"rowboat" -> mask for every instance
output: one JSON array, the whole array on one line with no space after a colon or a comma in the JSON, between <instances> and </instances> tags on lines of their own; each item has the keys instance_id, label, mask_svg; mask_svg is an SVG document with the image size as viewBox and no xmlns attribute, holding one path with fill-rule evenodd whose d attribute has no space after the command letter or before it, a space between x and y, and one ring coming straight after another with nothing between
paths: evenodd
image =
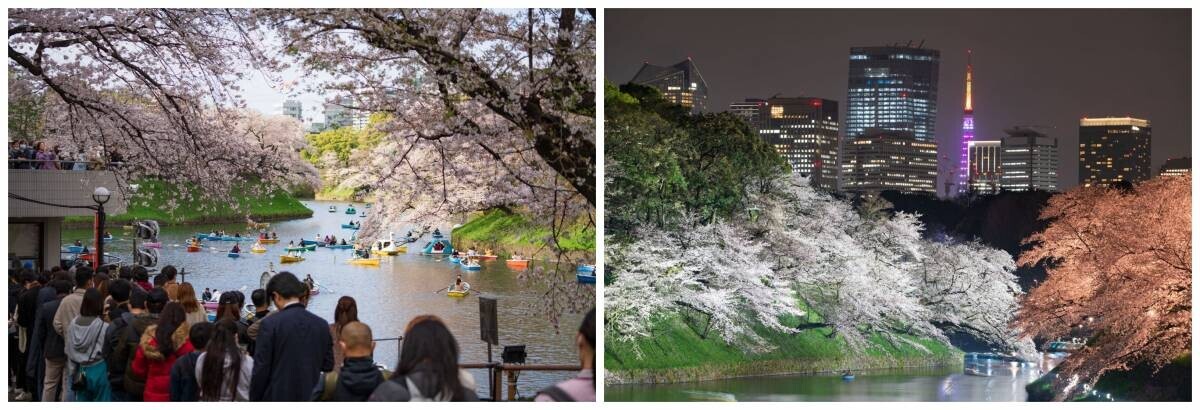
<instances>
[{"instance_id":1,"label":"rowboat","mask_svg":"<svg viewBox=\"0 0 1200 410\"><path fill-rule=\"evenodd\" d=\"M337 209L335 205L331 205L328 210L328 212L332 213L336 213Z\"/></svg>"},{"instance_id":2,"label":"rowboat","mask_svg":"<svg viewBox=\"0 0 1200 410\"><path fill-rule=\"evenodd\" d=\"M143 247L148 248L160 249L163 247L162 246L161 242L146 242L142 244Z\"/></svg>"},{"instance_id":3,"label":"rowboat","mask_svg":"<svg viewBox=\"0 0 1200 410\"><path fill-rule=\"evenodd\" d=\"M189 245L187 248L187 252L199 252L201 249L201 247L193 245Z\"/></svg>"},{"instance_id":4,"label":"rowboat","mask_svg":"<svg viewBox=\"0 0 1200 410\"><path fill-rule=\"evenodd\" d=\"M250 252L258 254L264 253L268 250L260 244L255 244L255 245L251 247Z\"/></svg>"},{"instance_id":5,"label":"rowboat","mask_svg":"<svg viewBox=\"0 0 1200 410\"><path fill-rule=\"evenodd\" d=\"M592 273L594 276L595 270L595 266L593 265L581 265L577 267L577 272L582 273Z\"/></svg>"},{"instance_id":6,"label":"rowboat","mask_svg":"<svg viewBox=\"0 0 1200 410\"><path fill-rule=\"evenodd\" d=\"M281 255L280 258L281 263L292 263L299 262L304 260L304 258L300 256L285 255Z\"/></svg>"},{"instance_id":7,"label":"rowboat","mask_svg":"<svg viewBox=\"0 0 1200 410\"><path fill-rule=\"evenodd\" d=\"M351 249L355 246L351 244L338 244L336 245L327 245L326 247L330 249Z\"/></svg>"},{"instance_id":8,"label":"rowboat","mask_svg":"<svg viewBox=\"0 0 1200 410\"><path fill-rule=\"evenodd\" d=\"M367 203L365 206L365 208L369 209L373 206L372 205L371 203Z\"/></svg>"},{"instance_id":9,"label":"rowboat","mask_svg":"<svg viewBox=\"0 0 1200 410\"><path fill-rule=\"evenodd\" d=\"M275 239L259 238L258 241L259 242L263 244L274 244L279 243L280 239Z\"/></svg>"},{"instance_id":10,"label":"rowboat","mask_svg":"<svg viewBox=\"0 0 1200 410\"><path fill-rule=\"evenodd\" d=\"M353 258L348 260L350 264L357 265L376 266L380 266L380 258Z\"/></svg>"},{"instance_id":11,"label":"rowboat","mask_svg":"<svg viewBox=\"0 0 1200 410\"><path fill-rule=\"evenodd\" d=\"M341 224L341 228L345 229L349 229L356 230L360 229L360 225L358 224Z\"/></svg>"},{"instance_id":12,"label":"rowboat","mask_svg":"<svg viewBox=\"0 0 1200 410\"><path fill-rule=\"evenodd\" d=\"M301 241L301 245L306 246L319 244L320 242L313 240L306 240L302 239Z\"/></svg>"},{"instance_id":13,"label":"rowboat","mask_svg":"<svg viewBox=\"0 0 1200 410\"><path fill-rule=\"evenodd\" d=\"M314 243L313 245L297 246L290 246L283 249L288 252L293 252L293 251L297 252L314 251L316 250L316 246Z\"/></svg>"},{"instance_id":14,"label":"rowboat","mask_svg":"<svg viewBox=\"0 0 1200 410\"><path fill-rule=\"evenodd\" d=\"M468 282L463 282L463 291L454 290L454 286L453 284L448 287L446 292L447 296L452 297L464 297L468 295L470 291L470 286Z\"/></svg>"},{"instance_id":15,"label":"rowboat","mask_svg":"<svg viewBox=\"0 0 1200 410\"><path fill-rule=\"evenodd\" d=\"M470 271L477 271L481 270L481 266L477 263L471 262L464 262L462 265L463 269Z\"/></svg>"},{"instance_id":16,"label":"rowboat","mask_svg":"<svg viewBox=\"0 0 1200 410\"><path fill-rule=\"evenodd\" d=\"M81 253L85 247L81 246L79 246L71 245L66 247L67 252L72 253Z\"/></svg>"},{"instance_id":17,"label":"rowboat","mask_svg":"<svg viewBox=\"0 0 1200 410\"><path fill-rule=\"evenodd\" d=\"M449 262L452 263L460 263L461 259L460 257L454 256L450 256L452 257L448 258Z\"/></svg>"},{"instance_id":18,"label":"rowboat","mask_svg":"<svg viewBox=\"0 0 1200 410\"><path fill-rule=\"evenodd\" d=\"M407 244L401 246L396 248L397 249L397 253L407 253L408 251L408 249Z\"/></svg>"},{"instance_id":19,"label":"rowboat","mask_svg":"<svg viewBox=\"0 0 1200 410\"><path fill-rule=\"evenodd\" d=\"M576 274L577 280L579 283L590 284L595 284L596 277L594 273L586 273L580 272Z\"/></svg>"},{"instance_id":20,"label":"rowboat","mask_svg":"<svg viewBox=\"0 0 1200 410\"><path fill-rule=\"evenodd\" d=\"M240 257L240 253L236 252L228 252L227 255L230 258L238 258Z\"/></svg>"},{"instance_id":21,"label":"rowboat","mask_svg":"<svg viewBox=\"0 0 1200 410\"><path fill-rule=\"evenodd\" d=\"M389 239L383 239L376 241L372 248L372 253L378 255L385 255L389 256L396 255L398 251L393 240Z\"/></svg>"},{"instance_id":22,"label":"rowboat","mask_svg":"<svg viewBox=\"0 0 1200 410\"><path fill-rule=\"evenodd\" d=\"M354 214L357 212L355 208L351 205L345 210L345 214L353 215Z\"/></svg>"},{"instance_id":23,"label":"rowboat","mask_svg":"<svg viewBox=\"0 0 1200 410\"><path fill-rule=\"evenodd\" d=\"M511 259L506 261L506 265L511 268L526 268L529 266L530 260L526 259Z\"/></svg>"},{"instance_id":24,"label":"rowboat","mask_svg":"<svg viewBox=\"0 0 1200 410\"><path fill-rule=\"evenodd\" d=\"M200 302L204 309L209 310L216 310L219 308L219 304L218 300L213 299L215 300L204 301L200 301Z\"/></svg>"},{"instance_id":25,"label":"rowboat","mask_svg":"<svg viewBox=\"0 0 1200 410\"><path fill-rule=\"evenodd\" d=\"M113 236L111 235L107 235L102 238L103 243L109 243L113 240Z\"/></svg>"}]
</instances>

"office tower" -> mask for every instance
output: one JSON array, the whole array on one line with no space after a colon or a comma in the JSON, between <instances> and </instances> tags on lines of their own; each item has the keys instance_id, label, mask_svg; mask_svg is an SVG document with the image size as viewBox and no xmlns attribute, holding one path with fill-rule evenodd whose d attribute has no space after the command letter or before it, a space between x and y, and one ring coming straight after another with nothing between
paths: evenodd
<instances>
[{"instance_id":1,"label":"office tower","mask_svg":"<svg viewBox=\"0 0 1200 410\"><path fill-rule=\"evenodd\" d=\"M325 121L324 123L325 129L334 129L353 125L353 114L347 106L353 103L347 98L343 98L333 102L324 104L324 113Z\"/></svg>"},{"instance_id":2,"label":"office tower","mask_svg":"<svg viewBox=\"0 0 1200 410\"><path fill-rule=\"evenodd\" d=\"M973 140L968 142L966 154L968 159L968 180L967 184L970 192L981 194L997 194L1001 188L1001 140Z\"/></svg>"},{"instance_id":3,"label":"office tower","mask_svg":"<svg viewBox=\"0 0 1200 410\"><path fill-rule=\"evenodd\" d=\"M888 190L912 193L936 194L935 186L938 171L937 146L933 141L915 138L910 132L886 130L867 130L865 134L849 139L845 145L843 168L843 182L842 187L843 191L865 194L875 194Z\"/></svg>"},{"instance_id":4,"label":"office tower","mask_svg":"<svg viewBox=\"0 0 1200 410\"><path fill-rule=\"evenodd\" d=\"M897 45L873 47L855 47L850 49L848 95L845 133L848 138L861 135L869 129L890 130L910 133L918 140L933 141L935 128L938 72L940 53L936 50L922 48L922 44L912 48L911 42L907 45Z\"/></svg>"},{"instance_id":5,"label":"office tower","mask_svg":"<svg viewBox=\"0 0 1200 410\"><path fill-rule=\"evenodd\" d=\"M748 98L740 102L736 101L731 103L729 111L741 118L748 124L751 130L757 131L760 127L762 119L760 115L760 109L767 101L763 99L753 98Z\"/></svg>"},{"instance_id":6,"label":"office tower","mask_svg":"<svg viewBox=\"0 0 1200 410\"><path fill-rule=\"evenodd\" d=\"M695 63L690 58L671 66L659 66L645 63L630 82L651 87L658 89L666 100L690 109L694 113L700 113L707 112L707 86Z\"/></svg>"},{"instance_id":7,"label":"office tower","mask_svg":"<svg viewBox=\"0 0 1200 410\"><path fill-rule=\"evenodd\" d=\"M1079 138L1079 184L1085 186L1109 185L1124 181L1135 183L1147 180L1152 176L1151 163L1151 126L1148 120L1129 117L1088 118L1080 119Z\"/></svg>"},{"instance_id":8,"label":"office tower","mask_svg":"<svg viewBox=\"0 0 1200 410\"><path fill-rule=\"evenodd\" d=\"M1004 190L1015 191L1025 191L1038 190L1052 192L1058 191L1058 152L1057 139L1028 128L1013 128L1006 130L1007 135L1001 142L1001 186Z\"/></svg>"},{"instance_id":9,"label":"office tower","mask_svg":"<svg viewBox=\"0 0 1200 410\"><path fill-rule=\"evenodd\" d=\"M1160 169L1159 174L1161 176L1181 176L1190 174L1190 157L1181 157L1179 158L1172 158L1167 160Z\"/></svg>"},{"instance_id":10,"label":"office tower","mask_svg":"<svg viewBox=\"0 0 1200 410\"><path fill-rule=\"evenodd\" d=\"M302 123L304 122L303 115L303 110L302 105L300 101L296 100L289 99L284 101L282 107L282 111L283 115L289 116L294 118Z\"/></svg>"},{"instance_id":11,"label":"office tower","mask_svg":"<svg viewBox=\"0 0 1200 410\"><path fill-rule=\"evenodd\" d=\"M758 135L775 148L779 154L789 162L793 172L810 177L813 186L822 189L837 190L837 166L839 157L838 140L838 105L836 101L807 97L773 97L765 100L749 99L737 107L752 125L757 127ZM755 113L748 109L751 104L756 108Z\"/></svg>"},{"instance_id":12,"label":"office tower","mask_svg":"<svg viewBox=\"0 0 1200 410\"><path fill-rule=\"evenodd\" d=\"M970 143L974 138L974 125L972 92L973 70L971 59L971 51L967 50L967 63L965 88L964 109L962 123L962 132L960 140L961 150L959 160L959 165L955 178L955 183L957 187L957 194L961 195L967 192L970 178L972 176L968 161L969 157L968 152Z\"/></svg>"}]
</instances>

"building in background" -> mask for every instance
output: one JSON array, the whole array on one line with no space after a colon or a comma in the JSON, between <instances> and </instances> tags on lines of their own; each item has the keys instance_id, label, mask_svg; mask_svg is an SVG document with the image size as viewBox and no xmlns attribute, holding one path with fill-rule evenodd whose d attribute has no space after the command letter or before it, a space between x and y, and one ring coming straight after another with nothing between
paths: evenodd
<instances>
[{"instance_id":1,"label":"building in background","mask_svg":"<svg viewBox=\"0 0 1200 410\"><path fill-rule=\"evenodd\" d=\"M869 129L887 130L911 133L915 139L934 142L935 134L938 71L940 55L937 50L923 48L922 44L914 47L910 44L873 47L854 47L850 49L846 124L845 129L847 138L861 136Z\"/></svg>"},{"instance_id":2,"label":"building in background","mask_svg":"<svg viewBox=\"0 0 1200 410\"><path fill-rule=\"evenodd\" d=\"M747 98L743 101L735 101L730 104L729 112L733 113L744 120L749 126L753 130L757 131L760 127L762 123L762 118L760 115L761 107L765 104L767 100L755 98Z\"/></svg>"},{"instance_id":3,"label":"building in background","mask_svg":"<svg viewBox=\"0 0 1200 410\"><path fill-rule=\"evenodd\" d=\"M342 98L324 105L323 115L325 120L323 129L334 129L352 126L354 122L354 113L347 106L352 105L352 101L346 98Z\"/></svg>"},{"instance_id":4,"label":"building in background","mask_svg":"<svg viewBox=\"0 0 1200 410\"><path fill-rule=\"evenodd\" d=\"M972 87L973 77L973 67L971 61L971 50L967 50L967 61L964 106L962 122L962 130L960 140L961 149L959 159L959 164L954 179L958 196L966 193L969 188L974 188L971 184L973 175L969 162L969 154L968 152L970 144L974 138L974 125Z\"/></svg>"},{"instance_id":5,"label":"building in background","mask_svg":"<svg viewBox=\"0 0 1200 410\"><path fill-rule=\"evenodd\" d=\"M1010 191L1029 191L1036 190L1054 192L1058 191L1058 152L1057 139L1028 128L1013 128L1006 130L1007 135L1001 142L1001 188Z\"/></svg>"},{"instance_id":6,"label":"building in background","mask_svg":"<svg viewBox=\"0 0 1200 410\"><path fill-rule=\"evenodd\" d=\"M299 100L288 99L283 102L282 109L282 114L294 118L302 124L304 123L303 110L302 104Z\"/></svg>"},{"instance_id":7,"label":"building in background","mask_svg":"<svg viewBox=\"0 0 1200 410\"><path fill-rule=\"evenodd\" d=\"M1172 158L1167 160L1160 169L1159 174L1161 176L1181 176L1190 174L1190 157L1181 157L1179 158Z\"/></svg>"},{"instance_id":8,"label":"building in background","mask_svg":"<svg viewBox=\"0 0 1200 410\"><path fill-rule=\"evenodd\" d=\"M744 102L731 104L731 110L747 119L748 124L790 164L793 172L809 177L813 186L831 191L837 189L839 156L838 137L838 102L831 100L808 97L774 97L767 99L748 99Z\"/></svg>"},{"instance_id":9,"label":"building in background","mask_svg":"<svg viewBox=\"0 0 1200 410\"><path fill-rule=\"evenodd\" d=\"M1128 117L1087 118L1080 119L1079 138L1079 184L1085 186L1105 186L1120 182L1138 183L1150 179L1153 174L1151 167L1151 126L1148 120Z\"/></svg>"},{"instance_id":10,"label":"building in background","mask_svg":"<svg viewBox=\"0 0 1200 410\"><path fill-rule=\"evenodd\" d=\"M978 194L995 194L1001 191L1001 140L973 140L968 142L966 154L968 159L968 186L970 192Z\"/></svg>"},{"instance_id":11,"label":"building in background","mask_svg":"<svg viewBox=\"0 0 1200 410\"><path fill-rule=\"evenodd\" d=\"M910 132L886 130L869 130L862 135L850 139L846 142L842 170L843 176L842 191L870 195L889 190L911 193L935 194L938 168L937 146L933 141L917 138Z\"/></svg>"},{"instance_id":12,"label":"building in background","mask_svg":"<svg viewBox=\"0 0 1200 410\"><path fill-rule=\"evenodd\" d=\"M707 86L701 74L690 57L686 60L671 66L659 66L645 63L630 82L651 87L658 89L666 100L690 109L695 114L707 112Z\"/></svg>"}]
</instances>

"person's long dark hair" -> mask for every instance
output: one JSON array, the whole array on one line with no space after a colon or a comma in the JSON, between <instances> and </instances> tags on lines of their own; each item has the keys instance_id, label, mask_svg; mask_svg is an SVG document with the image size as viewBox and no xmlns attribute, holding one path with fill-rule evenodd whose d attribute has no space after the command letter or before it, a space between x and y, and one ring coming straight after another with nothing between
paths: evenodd
<instances>
[{"instance_id":1,"label":"person's long dark hair","mask_svg":"<svg viewBox=\"0 0 1200 410\"><path fill-rule=\"evenodd\" d=\"M424 314L413 319L407 326L398 364L393 377L402 379L417 371L430 372L430 378L412 380L427 397L448 396L454 401L463 401L463 387L459 377L458 357L459 353L458 345L450 331L438 317Z\"/></svg>"},{"instance_id":2,"label":"person's long dark hair","mask_svg":"<svg viewBox=\"0 0 1200 410\"><path fill-rule=\"evenodd\" d=\"M342 296L338 301L335 310L334 320L335 330L338 339L340 340L340 333L342 328L347 324L358 320L357 311L357 307L355 299L349 296Z\"/></svg>"},{"instance_id":3,"label":"person's long dark hair","mask_svg":"<svg viewBox=\"0 0 1200 410\"><path fill-rule=\"evenodd\" d=\"M205 358L201 368L201 381L199 395L200 401L219 401L221 397L221 389L228 371L230 378L230 395L236 400L243 358L242 353L238 346L236 336L238 332L238 327L235 319L226 318L218 321L205 349ZM226 360L230 362L226 367Z\"/></svg>"},{"instance_id":4,"label":"person's long dark hair","mask_svg":"<svg viewBox=\"0 0 1200 410\"><path fill-rule=\"evenodd\" d=\"M178 346L175 346L172 336L178 327L186 323L186 314L182 306L176 302L168 302L160 313L156 331L154 335L158 350L165 356L171 356Z\"/></svg>"},{"instance_id":5,"label":"person's long dark hair","mask_svg":"<svg viewBox=\"0 0 1200 410\"><path fill-rule=\"evenodd\" d=\"M579 329L579 334L583 336L592 350L592 368L593 376L595 375L595 369L597 365L595 360L595 351L596 347L595 330L596 326L595 321L595 308L593 308L585 315L583 320ZM593 377L593 388L595 386L595 377Z\"/></svg>"},{"instance_id":6,"label":"person's long dark hair","mask_svg":"<svg viewBox=\"0 0 1200 410\"><path fill-rule=\"evenodd\" d=\"M240 306L237 299L237 295L231 292L225 292L221 294L216 314L216 320L220 321L227 318L237 322L240 318Z\"/></svg>"}]
</instances>

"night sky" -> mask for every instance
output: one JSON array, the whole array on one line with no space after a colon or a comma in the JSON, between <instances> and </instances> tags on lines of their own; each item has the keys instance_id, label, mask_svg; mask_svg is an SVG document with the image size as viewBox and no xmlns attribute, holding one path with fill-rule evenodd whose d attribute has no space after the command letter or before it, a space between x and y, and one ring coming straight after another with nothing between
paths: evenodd
<instances>
[{"instance_id":1,"label":"night sky","mask_svg":"<svg viewBox=\"0 0 1200 410\"><path fill-rule=\"evenodd\" d=\"M668 66L691 56L708 84L710 111L726 111L730 102L749 97L767 98L777 93L827 98L839 101L844 128L849 47L925 41L925 47L941 51L936 133L940 148L959 142L967 49L973 49L976 139L1000 139L1004 129L1016 125L1047 126L1039 130L1058 139L1060 152L1059 176L1061 189L1077 186L1078 122L1082 116L1131 116L1148 119L1152 126L1152 163L1154 175L1167 158L1191 155L1191 33L1190 10L636 10L605 9L605 79L620 84L629 81L643 62ZM943 171L954 164L956 152L941 163Z\"/></svg>"}]
</instances>

